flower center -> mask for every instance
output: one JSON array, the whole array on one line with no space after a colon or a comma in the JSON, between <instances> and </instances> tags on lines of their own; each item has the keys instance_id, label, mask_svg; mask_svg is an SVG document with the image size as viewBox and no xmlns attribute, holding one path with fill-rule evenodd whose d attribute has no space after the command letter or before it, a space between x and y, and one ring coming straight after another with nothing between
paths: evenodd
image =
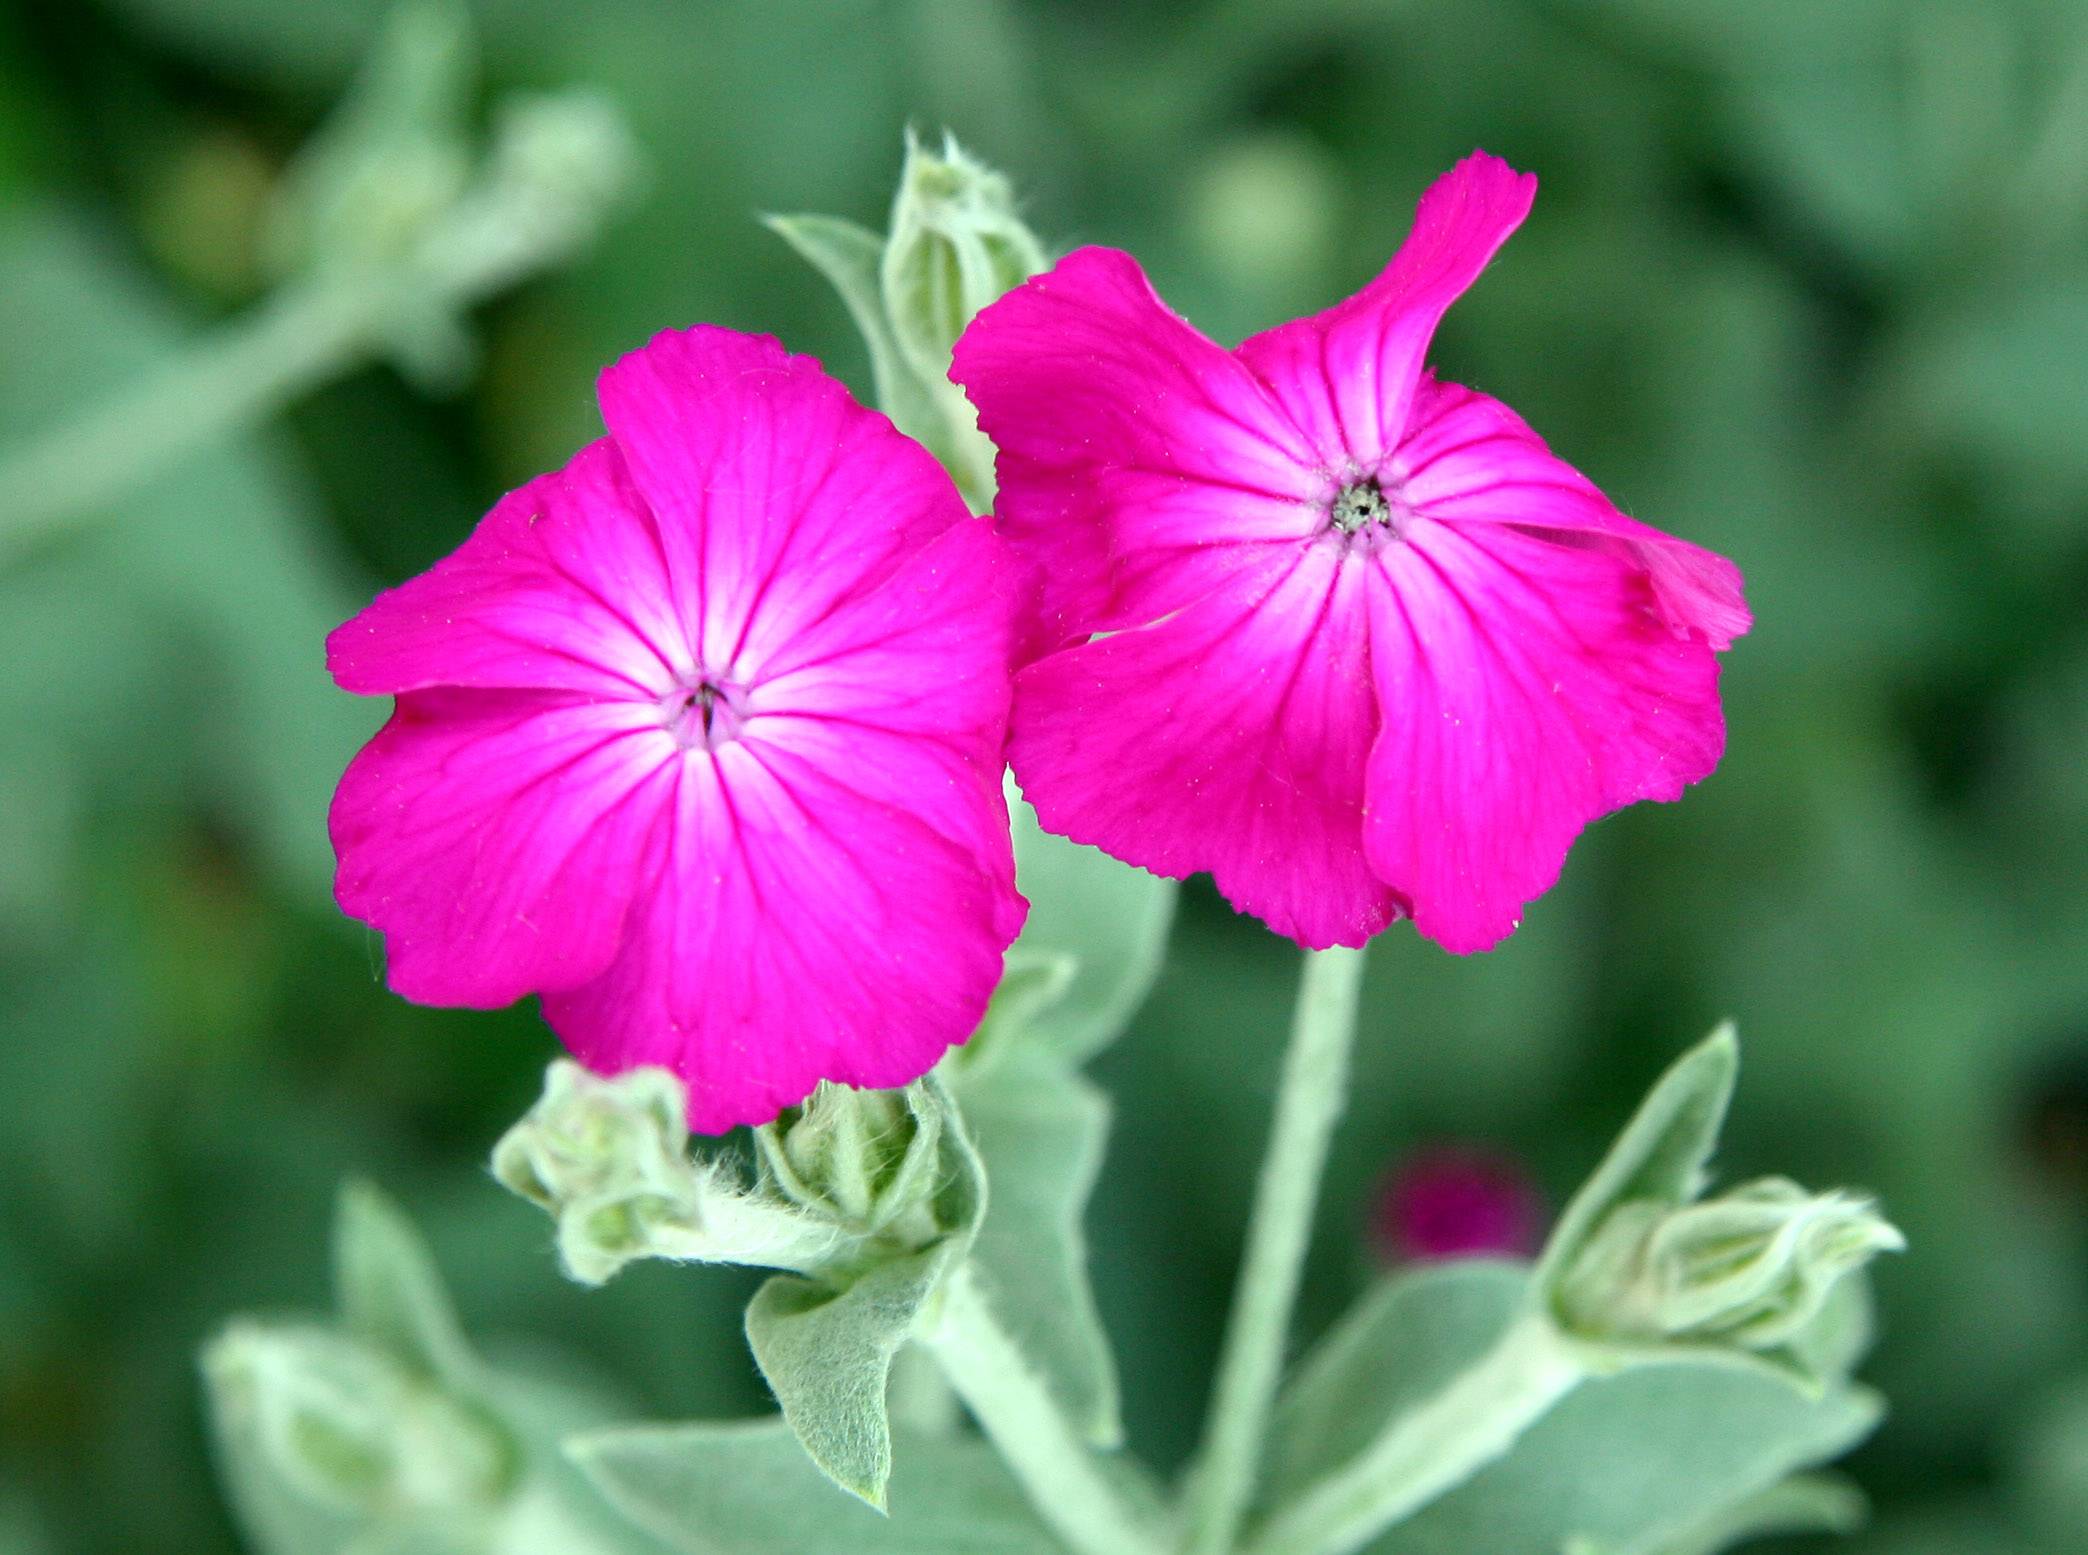
<instances>
[{"instance_id":1,"label":"flower center","mask_svg":"<svg viewBox=\"0 0 2088 1555\"><path fill-rule=\"evenodd\" d=\"M660 701L659 708L662 723L681 749L715 749L738 738L749 714L745 689L705 674L692 683L684 682Z\"/></svg>"},{"instance_id":2,"label":"flower center","mask_svg":"<svg viewBox=\"0 0 2088 1555\"><path fill-rule=\"evenodd\" d=\"M1387 530L1392 538L1397 538L1406 512L1404 506L1387 497L1375 477L1366 477L1343 486L1328 507L1328 517L1331 527L1341 534L1352 536L1365 531Z\"/></svg>"}]
</instances>

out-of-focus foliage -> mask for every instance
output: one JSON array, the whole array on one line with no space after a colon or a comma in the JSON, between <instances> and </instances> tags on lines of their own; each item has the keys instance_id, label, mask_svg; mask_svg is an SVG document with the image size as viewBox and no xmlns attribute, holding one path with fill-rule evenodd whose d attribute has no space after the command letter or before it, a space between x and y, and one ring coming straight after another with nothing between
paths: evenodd
<instances>
[{"instance_id":1,"label":"out-of-focus foliage","mask_svg":"<svg viewBox=\"0 0 2088 1555\"><path fill-rule=\"evenodd\" d=\"M389 998L372 974L378 948L330 907L323 816L330 781L374 715L326 686L319 638L360 600L452 547L496 495L591 436L593 371L658 328L704 319L776 333L868 387L868 365L842 303L756 216L811 209L882 227L907 125L954 134L1014 179L1027 222L1053 246L1096 240L1136 249L1171 303L1226 340L1345 295L1384 262L1425 180L1478 143L1541 175L1536 214L1441 332L1438 364L1511 403L1631 511L1739 560L1760 624L1726 661L1730 755L1700 793L1601 824L1503 950L1457 962L1394 929L1373 958L1357 1099L1322 1222L1308 1318L1322 1325L1366 1280L1368 1185L1399 1154L1438 1136L1496 1142L1563 1192L1678 1041L1731 1012L1745 1032L1749 1097L1719 1164L1728 1181L1769 1171L1876 1190L1912 1246L1879 1277L1880 1340L1869 1370L1894 1412L1851 1467L1878 1508L1859 1555L2072 1549L2088 1426L2088 538L2088 7L2060 0L772 0L694 5L487 0L475 7L488 90L585 83L630 115L652 171L647 194L586 261L487 310L476 386L440 401L375 368L322 391L255 436L181 460L132 499L0 575L0 1543L53 1551L218 1552L234 1547L208 1475L192 1350L228 1311L324 1304L323 1225L338 1176L381 1178L429 1229L470 1327L554 1334L639 1386L661 1415L752 1413L763 1401L737 1328L745 1283L639 1267L595 1294L560 1281L540 1218L483 1179L485 1150L528 1103L552 1042L532 1015L419 1011ZM0 11L0 449L154 366L264 284L268 195L366 52L379 0L88 0ZM1295 967L1289 952L1196 886L1185 894L1157 995L1097 1066L1118 1118L1089 1240L1131 1433L1164 1459L1187 1449L1219 1325Z\"/></svg>"}]
</instances>

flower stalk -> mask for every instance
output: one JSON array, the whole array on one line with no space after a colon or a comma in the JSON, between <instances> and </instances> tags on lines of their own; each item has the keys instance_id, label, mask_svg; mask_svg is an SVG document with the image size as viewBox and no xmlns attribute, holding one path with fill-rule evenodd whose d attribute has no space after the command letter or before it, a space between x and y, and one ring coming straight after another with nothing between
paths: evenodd
<instances>
[{"instance_id":1,"label":"flower stalk","mask_svg":"<svg viewBox=\"0 0 2088 1555\"><path fill-rule=\"evenodd\" d=\"M1203 1444L1187 1493L1188 1555L1219 1555L1233 1547L1259 1468L1331 1137L1345 1103L1364 951L1339 947L1306 955L1268 1152L1265 1156Z\"/></svg>"},{"instance_id":2,"label":"flower stalk","mask_svg":"<svg viewBox=\"0 0 2088 1555\"><path fill-rule=\"evenodd\" d=\"M1034 1508L1076 1555L1160 1555L1163 1546L1158 1533L1103 1472L1098 1459L1079 1437L1014 1339L1000 1325L968 1267L955 1271L942 1292L939 1311L920 1339L1026 1491Z\"/></svg>"},{"instance_id":3,"label":"flower stalk","mask_svg":"<svg viewBox=\"0 0 2088 1555\"><path fill-rule=\"evenodd\" d=\"M403 355L402 365L454 377L456 347L469 355L456 316L537 271L560 262L585 245L632 180L635 157L620 117L599 99L579 93L511 105L481 177L395 254L350 265L315 264L157 374L19 448L0 453L0 486L10 497L0 528L0 562L115 504L179 454L254 425L303 394L360 364L387 354ZM424 346L442 346L439 362Z\"/></svg>"}]
</instances>

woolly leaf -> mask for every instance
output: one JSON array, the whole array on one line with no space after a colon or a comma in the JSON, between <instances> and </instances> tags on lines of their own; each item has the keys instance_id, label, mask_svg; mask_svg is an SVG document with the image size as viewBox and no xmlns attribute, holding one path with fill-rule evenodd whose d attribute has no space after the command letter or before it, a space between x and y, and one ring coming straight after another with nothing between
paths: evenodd
<instances>
[{"instance_id":1,"label":"woolly leaf","mask_svg":"<svg viewBox=\"0 0 2088 1555\"><path fill-rule=\"evenodd\" d=\"M1692 1354L1585 1381L1538 1421L1501 1457L1369 1545L1374 1555L1554 1555L1574 1545L1631 1552L1660 1550L1789 1477L1840 1453L1872 1429L1879 1407L1864 1390L1842 1387L1820 1394L1765 1368ZM1518 1266L1473 1262L1430 1269L1389 1282L1371 1293L1305 1363L1281 1405L1271 1483L1278 1495L1288 1495L1349 1461L1374 1436L1481 1358L1527 1307L1527 1276Z\"/></svg>"},{"instance_id":2,"label":"woolly leaf","mask_svg":"<svg viewBox=\"0 0 2088 1555\"><path fill-rule=\"evenodd\" d=\"M1179 885L1114 860L1101 852L1043 832L1031 808L1009 784L1019 887L1030 902L1030 912L1017 946L1022 950L1071 956L1076 966L1070 983L1059 1001L1035 1013L1031 1025L1037 1039L1075 1062L1087 1058L1119 1036L1149 992L1162 966Z\"/></svg>"},{"instance_id":3,"label":"woolly leaf","mask_svg":"<svg viewBox=\"0 0 2088 1555\"><path fill-rule=\"evenodd\" d=\"M783 1420L769 1420L617 1428L581 1436L567 1444L570 1455L614 1507L685 1555L1013 1555L1058 1555L1060 1548L1040 1524L990 1447L977 1440L908 1433L903 1435L892 1481L890 1516L883 1519L823 1482Z\"/></svg>"},{"instance_id":4,"label":"woolly leaf","mask_svg":"<svg viewBox=\"0 0 2088 1555\"><path fill-rule=\"evenodd\" d=\"M959 1098L990 1186L989 1207L973 1248L972 1264L991 1291L995 1310L1026 1354L1043 1371L1070 1417L1096 1444L1114 1446L1122 1437L1116 1370L1088 1279L1083 1214L1101 1168L1110 1118L1109 1100L1086 1080L1031 1048L1016 1048L984 1072L959 1081Z\"/></svg>"},{"instance_id":5,"label":"woolly leaf","mask_svg":"<svg viewBox=\"0 0 2088 1555\"><path fill-rule=\"evenodd\" d=\"M761 1287L746 1311L746 1332L757 1361L789 1424L809 1457L834 1483L882 1510L893 1459L885 1393L892 1361L955 1255L961 1257L961 1243L945 1241L912 1255L875 1265L842 1289L793 1276L774 1276Z\"/></svg>"}]
</instances>

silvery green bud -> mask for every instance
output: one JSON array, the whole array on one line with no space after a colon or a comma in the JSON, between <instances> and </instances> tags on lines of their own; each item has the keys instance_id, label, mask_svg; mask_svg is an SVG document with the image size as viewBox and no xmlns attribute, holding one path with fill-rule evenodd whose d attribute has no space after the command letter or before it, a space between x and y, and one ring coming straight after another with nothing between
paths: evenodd
<instances>
[{"instance_id":1,"label":"silvery green bud","mask_svg":"<svg viewBox=\"0 0 2088 1555\"><path fill-rule=\"evenodd\" d=\"M1009 180L975 160L946 135L940 153L926 150L911 133L882 262L881 285L894 339L917 373L929 384L944 383L955 342L978 311L1046 267L1044 248L1017 213Z\"/></svg>"},{"instance_id":2,"label":"silvery green bud","mask_svg":"<svg viewBox=\"0 0 2088 1555\"><path fill-rule=\"evenodd\" d=\"M351 1519L409 1520L436 1514L491 1512L507 1497L515 1467L515 1447L492 1421L372 1345L316 1325L267 1326L242 1321L225 1332L204 1353L204 1368L221 1431L254 1473L265 1475L281 1495Z\"/></svg>"},{"instance_id":3,"label":"silvery green bud","mask_svg":"<svg viewBox=\"0 0 2088 1555\"><path fill-rule=\"evenodd\" d=\"M1765 1351L1788 1343L1819 1316L1837 1283L1881 1252L1900 1250L1905 1241L1866 1198L1841 1192L1813 1194L1784 1178L1765 1178L1706 1200L1682 1204L1642 1199L1619 1202L1594 1230L1560 1279L1555 1308L1568 1329L1586 1338L1629 1342L1694 1341Z\"/></svg>"},{"instance_id":4,"label":"silvery green bud","mask_svg":"<svg viewBox=\"0 0 2088 1555\"><path fill-rule=\"evenodd\" d=\"M291 168L277 197L270 233L270 258L281 273L318 265L355 266L395 261L408 253L456 200L469 178L472 157L466 120L476 78L476 51L468 16L454 0L409 0L390 16L352 90Z\"/></svg>"},{"instance_id":5,"label":"silvery green bud","mask_svg":"<svg viewBox=\"0 0 2088 1555\"><path fill-rule=\"evenodd\" d=\"M920 1083L903 1090L864 1090L823 1082L803 1106L790 1109L755 1133L763 1167L777 1190L792 1202L859 1238L894 1234L923 1245L941 1233L931 1203L940 1186L945 1113L941 1099Z\"/></svg>"},{"instance_id":6,"label":"silvery green bud","mask_svg":"<svg viewBox=\"0 0 2088 1555\"><path fill-rule=\"evenodd\" d=\"M498 1142L491 1163L499 1182L550 1212L556 1221L559 1249L569 1274L586 1283L602 1283L632 1259L647 1257L746 1264L800 1270L816 1268L837 1241L836 1230L770 1196L748 1191L724 1164L694 1160L688 1152L684 1091L673 1074L648 1067L605 1079L562 1059L550 1066L540 1101Z\"/></svg>"}]
</instances>

